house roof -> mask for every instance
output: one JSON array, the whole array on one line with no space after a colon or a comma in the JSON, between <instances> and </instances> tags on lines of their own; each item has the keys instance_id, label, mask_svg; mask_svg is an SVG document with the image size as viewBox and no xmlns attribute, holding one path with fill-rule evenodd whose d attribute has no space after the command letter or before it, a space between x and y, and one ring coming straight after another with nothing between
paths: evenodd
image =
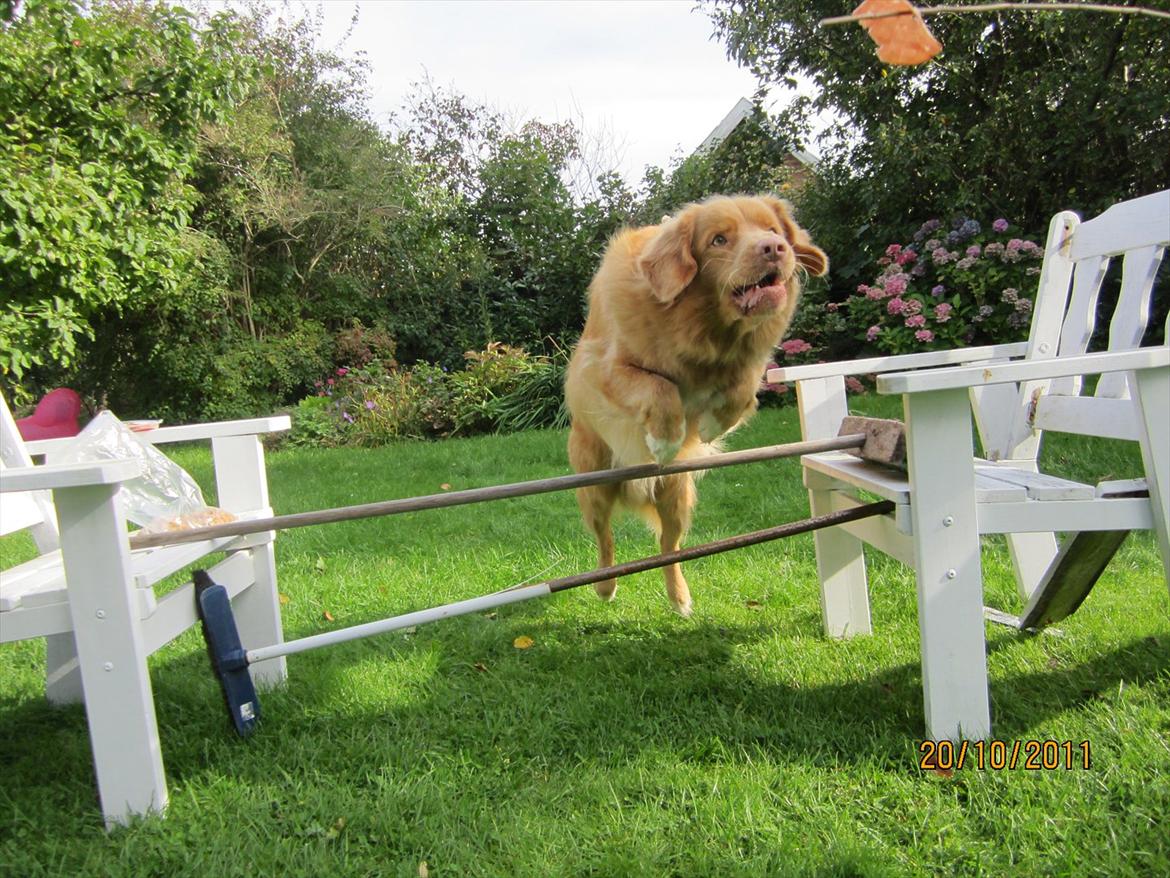
<instances>
[{"instance_id":1,"label":"house roof","mask_svg":"<svg viewBox=\"0 0 1170 878\"><path fill-rule=\"evenodd\" d=\"M708 135L695 151L698 152L713 149L726 138L746 119L751 116L754 108L754 103L742 97L732 109ZM788 152L803 164L814 169L819 161L813 154L798 148L791 148Z\"/></svg>"}]
</instances>

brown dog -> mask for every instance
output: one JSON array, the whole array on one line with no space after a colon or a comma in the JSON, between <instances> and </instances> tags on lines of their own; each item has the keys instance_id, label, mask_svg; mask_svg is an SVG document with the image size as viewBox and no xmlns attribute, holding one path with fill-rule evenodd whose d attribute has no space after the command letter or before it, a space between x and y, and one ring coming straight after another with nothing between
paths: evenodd
<instances>
[{"instance_id":1,"label":"brown dog","mask_svg":"<svg viewBox=\"0 0 1170 878\"><path fill-rule=\"evenodd\" d=\"M768 359L791 322L801 291L797 270L820 276L827 270L827 257L792 219L787 204L770 196L716 197L688 206L659 225L621 231L611 241L589 289L589 312L584 332L573 354L566 378L566 399L572 418L569 459L577 472L703 456L717 449L712 444L755 413L757 389ZM659 536L662 552L677 550L688 529L696 497L691 473L580 490L577 496L585 521L598 540L600 567L614 564L611 518L617 501L639 513ZM692 598L678 564L664 568L667 594L676 612L689 616ZM617 584L611 579L594 585L600 597L612 600Z\"/></svg>"}]
</instances>

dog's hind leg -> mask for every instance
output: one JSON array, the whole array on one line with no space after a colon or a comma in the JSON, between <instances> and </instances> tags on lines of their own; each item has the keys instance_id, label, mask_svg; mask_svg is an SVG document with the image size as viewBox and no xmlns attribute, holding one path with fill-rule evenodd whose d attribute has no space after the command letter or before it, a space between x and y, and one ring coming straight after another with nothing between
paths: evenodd
<instances>
[{"instance_id":1,"label":"dog's hind leg","mask_svg":"<svg viewBox=\"0 0 1170 878\"><path fill-rule=\"evenodd\" d=\"M666 553L678 550L690 524L692 511L696 500L696 493L691 475L685 473L662 479L655 500L655 507L661 520L660 547L662 552ZM675 611L684 617L692 613L692 603L688 585L682 573L680 565L676 563L663 568L667 595Z\"/></svg>"},{"instance_id":2,"label":"dog's hind leg","mask_svg":"<svg viewBox=\"0 0 1170 878\"><path fill-rule=\"evenodd\" d=\"M578 489L576 495L585 524L594 534L598 548L598 567L612 566L614 562L614 544L611 523L614 507L619 497L621 485L604 485ZM612 467L612 454L602 440L591 430L578 422L574 422L570 434L568 447L570 462L576 472L603 470ZM596 593L604 600L612 600L616 590L616 579L607 579L594 584Z\"/></svg>"}]
</instances>

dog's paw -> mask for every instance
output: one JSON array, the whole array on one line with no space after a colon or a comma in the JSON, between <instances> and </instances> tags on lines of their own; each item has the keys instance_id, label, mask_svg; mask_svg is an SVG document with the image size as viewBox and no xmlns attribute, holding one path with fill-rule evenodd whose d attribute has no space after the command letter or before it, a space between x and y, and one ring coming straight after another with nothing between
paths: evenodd
<instances>
[{"instance_id":1,"label":"dog's paw","mask_svg":"<svg viewBox=\"0 0 1170 878\"><path fill-rule=\"evenodd\" d=\"M663 465L672 461L677 456L685 438L685 431L680 434L677 439L663 440L646 431L645 440L648 448L655 461L659 465Z\"/></svg>"},{"instance_id":2,"label":"dog's paw","mask_svg":"<svg viewBox=\"0 0 1170 878\"><path fill-rule=\"evenodd\" d=\"M610 602L614 600L617 585L615 579L609 579L598 582L594 584L595 592L602 601Z\"/></svg>"},{"instance_id":3,"label":"dog's paw","mask_svg":"<svg viewBox=\"0 0 1170 878\"><path fill-rule=\"evenodd\" d=\"M693 606L691 600L689 598L684 602L671 601L671 606L675 613L676 613L684 618L689 618L693 613Z\"/></svg>"}]
</instances>

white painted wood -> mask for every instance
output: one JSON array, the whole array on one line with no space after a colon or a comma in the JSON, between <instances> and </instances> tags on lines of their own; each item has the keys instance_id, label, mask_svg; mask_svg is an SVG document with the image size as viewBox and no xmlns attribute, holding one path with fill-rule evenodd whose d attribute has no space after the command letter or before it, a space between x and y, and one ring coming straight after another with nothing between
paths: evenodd
<instances>
[{"instance_id":1,"label":"white painted wood","mask_svg":"<svg viewBox=\"0 0 1170 878\"><path fill-rule=\"evenodd\" d=\"M816 532L814 543L821 597L822 617L825 634L833 638L848 638L872 633L863 547L859 539L841 528L827 528ZM809 490L811 516L815 517L834 511L834 491Z\"/></svg>"},{"instance_id":2,"label":"white painted wood","mask_svg":"<svg viewBox=\"0 0 1170 878\"><path fill-rule=\"evenodd\" d=\"M1077 396L1055 396L1045 395L1038 400L1033 420L1035 428L1042 430L1069 433L1106 438L1137 440L1139 430L1136 410L1131 400ZM1124 388L1126 372L1108 373L1102 379L1118 375Z\"/></svg>"},{"instance_id":3,"label":"white painted wood","mask_svg":"<svg viewBox=\"0 0 1170 878\"><path fill-rule=\"evenodd\" d=\"M1108 350L1126 350L1139 347L1149 322L1151 297L1164 248L1153 246L1127 252L1124 257L1123 266L1122 286L1110 325ZM1094 392L1095 397L1106 398L1128 398L1130 395L1125 373L1111 373L1101 377Z\"/></svg>"},{"instance_id":4,"label":"white painted wood","mask_svg":"<svg viewBox=\"0 0 1170 878\"><path fill-rule=\"evenodd\" d=\"M792 382L825 377L856 375L934 367L1010 358L1024 355L1027 347L1026 343L1021 342L892 356L875 357L843 361L774 368L767 372L767 381L772 382Z\"/></svg>"},{"instance_id":5,"label":"white painted wood","mask_svg":"<svg viewBox=\"0 0 1170 878\"><path fill-rule=\"evenodd\" d=\"M141 475L142 467L141 462L129 460L110 460L95 462L30 467L23 469L5 469L0 475L0 493L49 490L57 488L115 484Z\"/></svg>"},{"instance_id":6,"label":"white painted wood","mask_svg":"<svg viewBox=\"0 0 1170 878\"><path fill-rule=\"evenodd\" d=\"M1106 499L1055 501L1028 501L979 505L978 510L979 529L981 534L1053 532L1107 530L1149 530L1153 525L1149 499L1110 498Z\"/></svg>"},{"instance_id":7,"label":"white painted wood","mask_svg":"<svg viewBox=\"0 0 1170 878\"><path fill-rule=\"evenodd\" d=\"M905 404L910 482L913 487L912 516L926 727L926 737L937 740L982 739L991 734L984 627L979 534L976 513L971 422L967 393L953 390L907 396Z\"/></svg>"},{"instance_id":8,"label":"white painted wood","mask_svg":"<svg viewBox=\"0 0 1170 878\"><path fill-rule=\"evenodd\" d=\"M805 485L813 491L810 473L817 473L839 482L871 493L905 506L910 503L910 483L907 475L893 468L871 463L843 452L827 452L800 458L806 474ZM985 474L984 467L976 467L976 495L980 503L993 503L1027 499L1027 489L1018 482L1010 482ZM835 487L830 480L829 490Z\"/></svg>"},{"instance_id":9,"label":"white painted wood","mask_svg":"<svg viewBox=\"0 0 1170 878\"><path fill-rule=\"evenodd\" d=\"M804 380L796 384L796 391L802 436L804 440L825 439L837 436L843 419L849 414L843 376L831 376L822 378Z\"/></svg>"},{"instance_id":10,"label":"white painted wood","mask_svg":"<svg viewBox=\"0 0 1170 878\"><path fill-rule=\"evenodd\" d=\"M1042 501L1092 499L1095 495L1095 487L1042 473L1014 467L985 464L976 467L976 471L984 477L1024 488L1029 498Z\"/></svg>"},{"instance_id":11,"label":"white painted wood","mask_svg":"<svg viewBox=\"0 0 1170 878\"><path fill-rule=\"evenodd\" d=\"M222 507L231 511L253 509L267 505L269 501L263 447L257 436L234 436L212 439L212 448L216 463L218 500ZM241 594L234 603L234 613L242 642L250 646L275 646L283 643L283 639L273 544L275 533L269 532L267 540L254 544L251 553L253 587ZM287 661L282 655L253 665L250 669L254 684L262 688L273 688L287 679Z\"/></svg>"},{"instance_id":12,"label":"white painted wood","mask_svg":"<svg viewBox=\"0 0 1170 878\"><path fill-rule=\"evenodd\" d=\"M1109 259L1097 256L1077 262L1074 271L1072 292L1061 333L1058 356L1065 358L1077 356L1087 352L1089 342L1095 328L1097 304L1100 288L1110 263ZM1081 374L1060 376L1052 381L1048 393L1055 395L1076 395L1080 393L1083 380Z\"/></svg>"},{"instance_id":13,"label":"white painted wood","mask_svg":"<svg viewBox=\"0 0 1170 878\"><path fill-rule=\"evenodd\" d=\"M979 385L1053 378L1069 374L1082 375L1163 367L1170 363L1170 348L1159 346L1121 352L1099 352L1042 361L1020 361L982 366L950 367L933 370L892 374L880 376L877 381L878 392L884 394L924 392L954 388L966 388Z\"/></svg>"},{"instance_id":14,"label":"white painted wood","mask_svg":"<svg viewBox=\"0 0 1170 878\"><path fill-rule=\"evenodd\" d=\"M1146 478L1136 479L1108 480L1099 483L1096 487L1096 496L1100 498L1107 498L1125 496L1131 496L1142 493L1148 493L1148 486Z\"/></svg>"},{"instance_id":15,"label":"white painted wood","mask_svg":"<svg viewBox=\"0 0 1170 878\"><path fill-rule=\"evenodd\" d=\"M1166 221L1170 214L1170 189L1113 205L1097 217L1082 223L1072 243L1071 258L1078 260L1101 255L1116 255L1123 252L1153 245L1165 246L1170 235L1170 224Z\"/></svg>"},{"instance_id":16,"label":"white painted wood","mask_svg":"<svg viewBox=\"0 0 1170 878\"><path fill-rule=\"evenodd\" d=\"M145 644L149 653L153 653L169 643L198 622L195 606L194 585L188 582L163 596L158 602L155 611L143 620L142 629ZM252 585L251 559L248 551L232 554L206 571L216 583L224 586L233 602L248 591Z\"/></svg>"},{"instance_id":17,"label":"white painted wood","mask_svg":"<svg viewBox=\"0 0 1170 878\"><path fill-rule=\"evenodd\" d=\"M1139 410L1142 429L1140 444L1149 495L1149 508L1153 519L1152 526L1162 559L1167 584L1170 588L1170 368L1137 372L1134 377L1136 402ZM1107 500L1111 503L1129 502L1124 500Z\"/></svg>"},{"instance_id":18,"label":"white painted wood","mask_svg":"<svg viewBox=\"0 0 1170 878\"><path fill-rule=\"evenodd\" d=\"M46 491L23 495L9 495L0 500L0 535L5 535L28 528L40 552L55 550L58 543L56 520L51 508L51 499ZM32 460L25 447L14 419L1 393L0 395L0 484L4 481L4 471L32 467Z\"/></svg>"},{"instance_id":19,"label":"white painted wood","mask_svg":"<svg viewBox=\"0 0 1170 878\"><path fill-rule=\"evenodd\" d=\"M914 564L913 544L907 532L903 531L898 523L899 517L909 517L909 506L899 508L889 515L868 517L854 522L850 522L828 530L844 530L866 544L912 568ZM830 494L831 500L831 511L845 511L863 505L862 501L841 491L834 491Z\"/></svg>"},{"instance_id":20,"label":"white painted wood","mask_svg":"<svg viewBox=\"0 0 1170 878\"><path fill-rule=\"evenodd\" d=\"M54 501L60 527L62 554L70 587L70 606L98 786L107 825L127 822L132 816L165 809L167 793L145 650L132 581L128 578L129 562L125 520L115 499L118 487L115 483L55 490Z\"/></svg>"},{"instance_id":21,"label":"white painted wood","mask_svg":"<svg viewBox=\"0 0 1170 878\"><path fill-rule=\"evenodd\" d=\"M165 427L136 434L139 438L152 444L163 444L173 442L207 440L237 436L248 436L290 430L291 422L288 416L271 417Z\"/></svg>"}]
</instances>

